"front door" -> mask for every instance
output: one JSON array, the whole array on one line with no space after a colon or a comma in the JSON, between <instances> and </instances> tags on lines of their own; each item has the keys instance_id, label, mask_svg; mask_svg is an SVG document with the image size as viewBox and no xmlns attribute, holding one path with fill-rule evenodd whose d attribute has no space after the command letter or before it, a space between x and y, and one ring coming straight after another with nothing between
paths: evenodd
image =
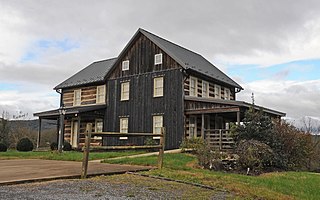
<instances>
[{"instance_id":1,"label":"front door","mask_svg":"<svg viewBox=\"0 0 320 200\"><path fill-rule=\"evenodd\" d=\"M78 146L78 132L79 126L78 121L73 121L72 124L71 140L71 144L73 148L77 148Z\"/></svg>"}]
</instances>

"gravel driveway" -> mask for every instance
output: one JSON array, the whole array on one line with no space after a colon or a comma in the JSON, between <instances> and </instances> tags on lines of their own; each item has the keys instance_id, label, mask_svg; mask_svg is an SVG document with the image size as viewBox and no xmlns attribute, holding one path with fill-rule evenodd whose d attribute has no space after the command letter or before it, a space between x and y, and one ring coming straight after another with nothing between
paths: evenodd
<instances>
[{"instance_id":1,"label":"gravel driveway","mask_svg":"<svg viewBox=\"0 0 320 200\"><path fill-rule=\"evenodd\" d=\"M54 200L75 199L79 200L92 199L107 199L111 200L116 199L135 199L194 199L229 199L233 197L230 194L222 191L216 191L197 187L180 183L154 179L150 178L127 174L122 175L102 176L83 180L75 179L50 181L46 182L32 183L4 186L0 186L0 199L3 200L23 199L28 200L38 200L47 199Z\"/></svg>"}]
</instances>

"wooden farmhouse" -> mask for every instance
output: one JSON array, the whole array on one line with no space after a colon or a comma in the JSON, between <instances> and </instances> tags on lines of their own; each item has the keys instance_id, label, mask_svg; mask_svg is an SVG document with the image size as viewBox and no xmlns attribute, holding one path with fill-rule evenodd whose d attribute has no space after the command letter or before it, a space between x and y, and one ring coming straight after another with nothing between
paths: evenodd
<instances>
[{"instance_id":1,"label":"wooden farmhouse","mask_svg":"<svg viewBox=\"0 0 320 200\"><path fill-rule=\"evenodd\" d=\"M39 118L40 126L39 132L38 145L41 137L41 119L58 120L61 134L75 149L83 146L86 123L93 123L93 132L146 133L159 133L164 126L166 130L166 149L177 149L185 138L201 137L213 142L215 141L215 134L226 135L231 123L240 123L244 116L245 111L252 106L256 109L262 109L265 113L274 118L279 118L286 115L284 113L236 100L236 96L243 88L202 56L196 53L142 29L139 29L117 57L94 62L55 87L56 92L61 93L60 108L33 114ZM94 137L91 141L92 145L112 146L117 145L142 145L144 138L111 137ZM157 141L157 137L152 138Z\"/></svg>"}]
</instances>

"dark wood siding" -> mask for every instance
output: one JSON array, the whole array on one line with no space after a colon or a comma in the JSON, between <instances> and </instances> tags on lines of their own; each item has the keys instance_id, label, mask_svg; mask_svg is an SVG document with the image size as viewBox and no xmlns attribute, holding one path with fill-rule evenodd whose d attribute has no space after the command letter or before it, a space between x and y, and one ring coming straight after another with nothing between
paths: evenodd
<instances>
[{"instance_id":1,"label":"dark wood siding","mask_svg":"<svg viewBox=\"0 0 320 200\"><path fill-rule=\"evenodd\" d=\"M183 139L184 129L183 119L184 115L183 102L183 73L178 69L170 70L159 71L151 73L147 73L134 76L120 78L109 80L107 85L108 99L105 120L105 131L120 132L120 117L128 117L129 119L128 132L153 132L153 127L152 121L153 119L153 115L163 115L163 124L166 128L167 137L166 140L166 149L178 148ZM164 76L164 97L153 97L153 77ZM103 145L113 145L118 144L127 145L140 143L143 141L132 139L124 140L105 138ZM130 92L128 101L120 101L120 96L121 82L125 81L130 81Z\"/></svg>"},{"instance_id":2,"label":"dark wood siding","mask_svg":"<svg viewBox=\"0 0 320 200\"><path fill-rule=\"evenodd\" d=\"M123 77L131 75L141 74L149 72L161 71L164 70L181 68L179 64L173 59L169 56L156 45L151 41L143 35L139 34L141 35L136 40L128 49L119 60L119 63L115 67L111 73L109 77L112 78L116 78ZM155 54L160 54L158 53L162 53L162 64L154 65L154 58ZM124 60L129 60L129 70L126 71L122 71L122 61L126 61Z\"/></svg>"}]
</instances>

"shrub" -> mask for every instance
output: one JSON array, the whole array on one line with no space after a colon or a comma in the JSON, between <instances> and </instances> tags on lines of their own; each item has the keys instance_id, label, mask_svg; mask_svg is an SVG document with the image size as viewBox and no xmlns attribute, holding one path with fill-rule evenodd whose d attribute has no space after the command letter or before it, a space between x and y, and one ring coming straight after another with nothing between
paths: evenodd
<instances>
[{"instance_id":1,"label":"shrub","mask_svg":"<svg viewBox=\"0 0 320 200\"><path fill-rule=\"evenodd\" d=\"M58 148L58 144L56 142L52 142L50 145L50 148L53 152L53 150L57 150Z\"/></svg>"},{"instance_id":2,"label":"shrub","mask_svg":"<svg viewBox=\"0 0 320 200\"><path fill-rule=\"evenodd\" d=\"M6 152L7 150L7 145L5 143L1 142L0 143L0 152Z\"/></svg>"},{"instance_id":3,"label":"shrub","mask_svg":"<svg viewBox=\"0 0 320 200\"><path fill-rule=\"evenodd\" d=\"M236 150L237 155L239 156L238 165L240 170L251 170L254 174L259 174L264 171L273 166L273 162L274 154L270 146L256 140L241 140L238 144Z\"/></svg>"},{"instance_id":4,"label":"shrub","mask_svg":"<svg viewBox=\"0 0 320 200\"><path fill-rule=\"evenodd\" d=\"M70 143L66 141L64 141L64 143L63 150L66 151L71 151L72 149L72 147Z\"/></svg>"},{"instance_id":5,"label":"shrub","mask_svg":"<svg viewBox=\"0 0 320 200\"><path fill-rule=\"evenodd\" d=\"M32 151L34 147L34 146L32 142L29 138L23 138L19 140L17 144L16 149L19 151Z\"/></svg>"},{"instance_id":6,"label":"shrub","mask_svg":"<svg viewBox=\"0 0 320 200\"><path fill-rule=\"evenodd\" d=\"M181 143L180 147L183 151L187 149L191 149L195 152L198 150L196 149L202 148L205 144L206 146L206 143L204 139L200 138L187 138Z\"/></svg>"}]
</instances>

